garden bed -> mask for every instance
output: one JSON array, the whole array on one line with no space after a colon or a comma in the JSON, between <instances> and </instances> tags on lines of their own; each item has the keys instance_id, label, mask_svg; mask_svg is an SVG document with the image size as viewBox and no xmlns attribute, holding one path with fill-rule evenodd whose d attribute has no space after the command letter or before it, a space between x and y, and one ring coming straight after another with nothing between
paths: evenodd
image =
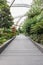
<instances>
[{"instance_id":1,"label":"garden bed","mask_svg":"<svg viewBox=\"0 0 43 65\"><path fill-rule=\"evenodd\" d=\"M0 53L6 48L15 37L15 36L5 42L0 46Z\"/></svg>"},{"instance_id":2,"label":"garden bed","mask_svg":"<svg viewBox=\"0 0 43 65\"><path fill-rule=\"evenodd\" d=\"M0 30L0 46L5 42L10 39L14 36L16 36L15 32L16 31L12 32L12 29L5 29L5 31L2 27Z\"/></svg>"},{"instance_id":3,"label":"garden bed","mask_svg":"<svg viewBox=\"0 0 43 65\"><path fill-rule=\"evenodd\" d=\"M30 39L40 51L43 53L43 46L40 42L40 44L36 42L32 39L30 37Z\"/></svg>"}]
</instances>

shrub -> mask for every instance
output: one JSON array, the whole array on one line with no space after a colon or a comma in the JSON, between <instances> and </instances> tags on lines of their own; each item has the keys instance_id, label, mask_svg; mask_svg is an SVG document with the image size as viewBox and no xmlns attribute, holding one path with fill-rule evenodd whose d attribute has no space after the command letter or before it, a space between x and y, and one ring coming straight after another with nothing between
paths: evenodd
<instances>
[{"instance_id":1,"label":"shrub","mask_svg":"<svg viewBox=\"0 0 43 65\"><path fill-rule=\"evenodd\" d=\"M7 41L5 40L8 40L3 37L1 37L0 40L0 45L4 43L5 42Z\"/></svg>"}]
</instances>

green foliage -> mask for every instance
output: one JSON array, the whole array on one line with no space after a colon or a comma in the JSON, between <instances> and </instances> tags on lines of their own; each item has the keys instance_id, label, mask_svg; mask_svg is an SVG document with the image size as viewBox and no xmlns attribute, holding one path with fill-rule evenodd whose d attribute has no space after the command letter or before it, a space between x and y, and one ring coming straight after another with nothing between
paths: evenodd
<instances>
[{"instance_id":1,"label":"green foliage","mask_svg":"<svg viewBox=\"0 0 43 65\"><path fill-rule=\"evenodd\" d=\"M6 28L4 27L9 28L11 25L12 27L13 22L11 21L13 21L13 17L11 16L10 9L8 5L6 0L0 0L0 25L1 29L2 27Z\"/></svg>"},{"instance_id":2,"label":"green foliage","mask_svg":"<svg viewBox=\"0 0 43 65\"><path fill-rule=\"evenodd\" d=\"M33 2L32 7L31 7L29 12L28 13L28 17L25 21L23 25L23 29L24 33L29 35L34 41L41 43L43 43L43 8L39 7L43 4L43 1L41 0L33 0Z\"/></svg>"},{"instance_id":3,"label":"green foliage","mask_svg":"<svg viewBox=\"0 0 43 65\"><path fill-rule=\"evenodd\" d=\"M0 40L0 45L4 43L5 42L7 41L5 40L8 40L3 37L1 37Z\"/></svg>"},{"instance_id":4,"label":"green foliage","mask_svg":"<svg viewBox=\"0 0 43 65\"><path fill-rule=\"evenodd\" d=\"M0 46L2 44L13 37L14 36L17 34L13 33L12 34L12 29L7 29L5 30L1 28L0 31Z\"/></svg>"},{"instance_id":5,"label":"green foliage","mask_svg":"<svg viewBox=\"0 0 43 65\"><path fill-rule=\"evenodd\" d=\"M32 25L31 33L33 33L42 34L43 32L43 22L40 22L36 23L33 27Z\"/></svg>"},{"instance_id":6,"label":"green foliage","mask_svg":"<svg viewBox=\"0 0 43 65\"><path fill-rule=\"evenodd\" d=\"M14 30L15 33L12 33L12 31L11 26L15 23L11 21L13 21L13 18L10 12L10 9L8 3L7 5L7 0L0 0L0 46L2 44L11 38L15 35L17 34L15 34L16 32Z\"/></svg>"}]
</instances>

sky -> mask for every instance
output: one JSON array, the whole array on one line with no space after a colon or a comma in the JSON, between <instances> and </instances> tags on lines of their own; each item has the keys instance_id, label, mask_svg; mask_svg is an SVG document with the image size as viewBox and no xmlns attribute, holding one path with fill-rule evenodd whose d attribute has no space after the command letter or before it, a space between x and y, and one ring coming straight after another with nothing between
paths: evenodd
<instances>
[{"instance_id":1,"label":"sky","mask_svg":"<svg viewBox=\"0 0 43 65\"><path fill-rule=\"evenodd\" d=\"M13 17L14 19L17 15L18 16L24 15L27 11L28 13L29 8L23 7L11 7L10 10ZM13 5L16 4L27 4L31 5L32 4L32 0L15 0L15 3L14 1ZM26 17L23 17L18 24L20 25L21 21L22 23ZM17 18L15 19L14 20L15 25L19 19L20 18ZM11 4L13 0L8 0L6 1L10 2L9 5Z\"/></svg>"}]
</instances>

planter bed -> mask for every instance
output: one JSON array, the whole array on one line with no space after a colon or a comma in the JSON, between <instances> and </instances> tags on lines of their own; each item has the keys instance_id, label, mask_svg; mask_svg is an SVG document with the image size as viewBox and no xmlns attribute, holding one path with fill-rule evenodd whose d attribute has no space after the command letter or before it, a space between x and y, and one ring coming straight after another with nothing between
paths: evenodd
<instances>
[{"instance_id":1,"label":"planter bed","mask_svg":"<svg viewBox=\"0 0 43 65\"><path fill-rule=\"evenodd\" d=\"M43 45L40 44L34 41L30 38L30 39L35 45L35 47L36 45L38 49L43 53Z\"/></svg>"},{"instance_id":2,"label":"planter bed","mask_svg":"<svg viewBox=\"0 0 43 65\"><path fill-rule=\"evenodd\" d=\"M0 55L2 51L9 45L12 40L14 40L15 36L13 37L4 43L0 46Z\"/></svg>"}]
</instances>

